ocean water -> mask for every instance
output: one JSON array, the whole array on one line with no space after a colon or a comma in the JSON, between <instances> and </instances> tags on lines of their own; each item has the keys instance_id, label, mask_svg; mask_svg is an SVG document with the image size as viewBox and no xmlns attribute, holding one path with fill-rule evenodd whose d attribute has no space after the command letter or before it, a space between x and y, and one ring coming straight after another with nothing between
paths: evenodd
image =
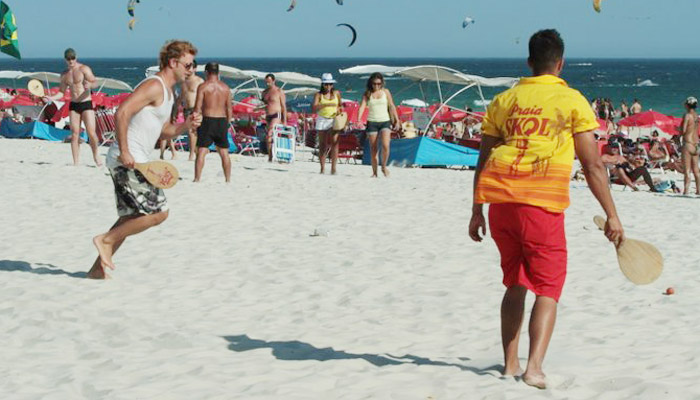
<instances>
[{"instance_id":1,"label":"ocean water","mask_svg":"<svg viewBox=\"0 0 700 400\"><path fill-rule=\"evenodd\" d=\"M599 97L610 98L617 108L623 99L629 105L635 97L640 100L645 110L652 109L670 115L681 116L684 111L682 104L686 96L700 97L700 60L589 59L573 59L567 61L562 77L573 87L579 90L589 99ZM325 72L333 73L344 98L359 100L367 80L367 76L350 76L337 74L339 69L364 64L380 64L396 66L407 66L428 64L445 66L467 73L490 77L506 76L515 77L527 76L529 72L524 59L443 59L400 58L384 59L320 59L222 58L213 60L200 58L199 63L214 61L241 69L253 69L266 72L291 71L317 76ZM96 75L122 80L134 86L143 78L146 67L157 64L156 59L116 59L80 59L91 66ZM386 84L398 101L411 98L425 99L429 104L438 101L439 95L436 84L428 82L420 85L404 79L389 77ZM45 71L60 72L66 67L62 59L32 59L18 60L3 58L0 62L0 70ZM450 102L457 107L471 107L475 110L483 109L476 90L468 90ZM459 89L457 85L443 84L442 90L444 99ZM505 88L484 88L484 96L488 99ZM27 82L0 81L1 86L23 85ZM241 83L231 81L232 86Z\"/></svg>"}]
</instances>

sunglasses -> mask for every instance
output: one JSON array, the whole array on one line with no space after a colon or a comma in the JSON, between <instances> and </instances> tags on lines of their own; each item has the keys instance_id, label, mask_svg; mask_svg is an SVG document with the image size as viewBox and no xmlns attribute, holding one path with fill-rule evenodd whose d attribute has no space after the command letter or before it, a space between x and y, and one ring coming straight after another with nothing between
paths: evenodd
<instances>
[{"instance_id":1,"label":"sunglasses","mask_svg":"<svg viewBox=\"0 0 700 400\"><path fill-rule=\"evenodd\" d=\"M196 60L193 60L193 62L185 64L178 60L175 61L180 64L181 64L188 70L192 69L196 69L197 65L197 64Z\"/></svg>"},{"instance_id":2,"label":"sunglasses","mask_svg":"<svg viewBox=\"0 0 700 400\"><path fill-rule=\"evenodd\" d=\"M383 82L372 82L372 85L375 86L382 86L383 84Z\"/></svg>"}]
</instances>

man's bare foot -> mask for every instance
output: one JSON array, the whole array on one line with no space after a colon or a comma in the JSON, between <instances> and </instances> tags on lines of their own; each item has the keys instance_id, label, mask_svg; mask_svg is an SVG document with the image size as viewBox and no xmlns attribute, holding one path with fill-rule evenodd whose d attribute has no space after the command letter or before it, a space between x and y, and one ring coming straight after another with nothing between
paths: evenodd
<instances>
[{"instance_id":1,"label":"man's bare foot","mask_svg":"<svg viewBox=\"0 0 700 400\"><path fill-rule=\"evenodd\" d=\"M102 268L106 267L114 270L115 268L111 258L113 253L112 246L105 243L104 240L105 234L97 236L93 238L93 242L98 251L99 256L101 260Z\"/></svg>"},{"instance_id":2,"label":"man's bare foot","mask_svg":"<svg viewBox=\"0 0 700 400\"><path fill-rule=\"evenodd\" d=\"M103 165L102 161L98 158L94 159L94 161L97 167L101 167Z\"/></svg>"},{"instance_id":3,"label":"man's bare foot","mask_svg":"<svg viewBox=\"0 0 700 400\"><path fill-rule=\"evenodd\" d=\"M376 173L375 172L372 176L371 174L371 178L377 178L378 177Z\"/></svg>"},{"instance_id":4,"label":"man's bare foot","mask_svg":"<svg viewBox=\"0 0 700 400\"><path fill-rule=\"evenodd\" d=\"M173 153L171 157L171 160L175 160L177 158L175 153Z\"/></svg>"},{"instance_id":5,"label":"man's bare foot","mask_svg":"<svg viewBox=\"0 0 700 400\"><path fill-rule=\"evenodd\" d=\"M198 183L199 181L199 179L195 179L194 178L193 183Z\"/></svg>"},{"instance_id":6,"label":"man's bare foot","mask_svg":"<svg viewBox=\"0 0 700 400\"><path fill-rule=\"evenodd\" d=\"M521 376L524 372L520 367L521 366L517 366L514 368L509 368L505 367L503 373L503 377L517 377Z\"/></svg>"},{"instance_id":7,"label":"man's bare foot","mask_svg":"<svg viewBox=\"0 0 700 400\"><path fill-rule=\"evenodd\" d=\"M332 170L331 173L331 175L336 175L336 171L334 170Z\"/></svg>"},{"instance_id":8,"label":"man's bare foot","mask_svg":"<svg viewBox=\"0 0 700 400\"><path fill-rule=\"evenodd\" d=\"M160 155L160 159L163 160L164 159L164 155L162 152Z\"/></svg>"},{"instance_id":9,"label":"man's bare foot","mask_svg":"<svg viewBox=\"0 0 700 400\"><path fill-rule=\"evenodd\" d=\"M382 167L382 171L385 177L389 177L390 175L388 168L384 167Z\"/></svg>"},{"instance_id":10,"label":"man's bare foot","mask_svg":"<svg viewBox=\"0 0 700 400\"><path fill-rule=\"evenodd\" d=\"M527 385L535 387L539 389L546 389L546 377L544 374L540 373L535 374L535 373L526 372L522 377L523 380Z\"/></svg>"},{"instance_id":11,"label":"man's bare foot","mask_svg":"<svg viewBox=\"0 0 700 400\"><path fill-rule=\"evenodd\" d=\"M93 266L90 271L88 271L86 278L98 280L111 279L111 276L105 273L104 268L101 266Z\"/></svg>"},{"instance_id":12,"label":"man's bare foot","mask_svg":"<svg viewBox=\"0 0 700 400\"><path fill-rule=\"evenodd\" d=\"M188 161L195 161L196 158L194 157L196 156L190 155Z\"/></svg>"}]
</instances>

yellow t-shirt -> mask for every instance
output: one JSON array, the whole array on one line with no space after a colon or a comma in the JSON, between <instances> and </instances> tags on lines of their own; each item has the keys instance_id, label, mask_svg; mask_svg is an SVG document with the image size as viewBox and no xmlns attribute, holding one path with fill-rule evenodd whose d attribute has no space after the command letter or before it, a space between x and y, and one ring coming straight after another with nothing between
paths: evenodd
<instances>
[{"instance_id":1,"label":"yellow t-shirt","mask_svg":"<svg viewBox=\"0 0 700 400\"><path fill-rule=\"evenodd\" d=\"M493 148L490 156L480 174L475 195L476 203L517 203L538 206L552 212L563 212L569 205L569 183L574 157L573 135L593 130L599 126L588 101L576 90L569 88L564 80L552 75L542 75L534 77L522 78L516 86L496 96L489 106L482 123L482 134L501 138L504 143Z\"/></svg>"}]
</instances>

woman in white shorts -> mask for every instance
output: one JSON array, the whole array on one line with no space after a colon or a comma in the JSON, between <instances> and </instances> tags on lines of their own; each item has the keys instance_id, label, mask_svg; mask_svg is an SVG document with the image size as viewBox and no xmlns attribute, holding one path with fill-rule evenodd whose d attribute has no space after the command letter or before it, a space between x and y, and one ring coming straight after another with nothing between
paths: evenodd
<instances>
[{"instance_id":1,"label":"woman in white shorts","mask_svg":"<svg viewBox=\"0 0 700 400\"><path fill-rule=\"evenodd\" d=\"M389 90L384 87L384 77L379 73L373 73L368 80L365 92L360 105L358 116L362 116L366 106L369 110L366 129L366 134L370 142L371 158L373 173L372 177L377 177L378 161L378 138L381 142L382 146L382 153L381 162L383 174L388 178L389 172L387 168L387 162L389 157L391 134L392 130L399 130L400 126L400 122L392 96Z\"/></svg>"},{"instance_id":2,"label":"woman in white shorts","mask_svg":"<svg viewBox=\"0 0 700 400\"><path fill-rule=\"evenodd\" d=\"M325 161L330 149L331 169L331 174L336 174L336 168L338 152L338 139L339 131L332 130L335 116L342 112L340 91L334 88L335 81L331 73L324 73L322 76L322 83L319 92L315 94L312 106L312 109L317 115L315 128L318 136L319 146L320 174L325 173Z\"/></svg>"}]
</instances>

